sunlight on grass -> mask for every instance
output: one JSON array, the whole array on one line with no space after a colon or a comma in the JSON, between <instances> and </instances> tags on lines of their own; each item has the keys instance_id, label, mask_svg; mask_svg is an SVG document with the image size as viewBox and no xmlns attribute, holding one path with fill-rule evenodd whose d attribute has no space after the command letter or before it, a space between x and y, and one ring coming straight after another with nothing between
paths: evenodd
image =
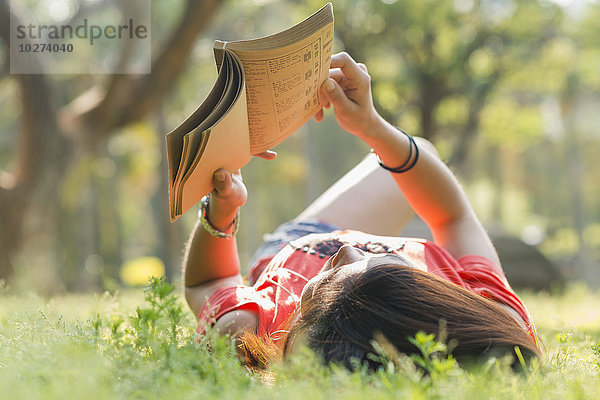
<instances>
[{"instance_id":1,"label":"sunlight on grass","mask_svg":"<svg viewBox=\"0 0 600 400\"><path fill-rule=\"evenodd\" d=\"M379 356L386 368L371 375L360 368L352 374L340 367L326 368L309 351L301 350L286 365L275 365L269 374L253 375L238 363L233 344L227 339L208 336L197 343L194 336L194 318L171 286L156 278L147 289L114 294L92 295L69 295L45 300L36 296L5 293L0 298L0 375L1 399L45 399L84 398L88 399L173 398L263 399L275 396L288 399L429 398L452 399L517 399L542 398L547 399L600 398L600 314L597 306L600 302L600 294L588 290L582 285L572 285L561 294L521 293L536 322L546 352L545 359L523 370L512 371L508 359L494 360L466 369L459 367L442 346L425 334L412 339L422 349L423 357L407 357L390 350L383 342Z\"/></svg>"}]
</instances>

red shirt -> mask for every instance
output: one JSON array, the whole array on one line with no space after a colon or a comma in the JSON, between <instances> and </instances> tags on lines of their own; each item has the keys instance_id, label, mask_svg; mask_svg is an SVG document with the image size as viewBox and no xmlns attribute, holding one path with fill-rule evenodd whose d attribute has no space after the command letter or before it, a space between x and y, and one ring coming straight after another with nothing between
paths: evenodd
<instances>
[{"instance_id":1,"label":"red shirt","mask_svg":"<svg viewBox=\"0 0 600 400\"><path fill-rule=\"evenodd\" d=\"M511 288L501 268L485 257L474 255L468 255L456 260L445 250L434 243L421 239L376 236L354 231L335 231L330 233L307 235L291 242L273 257L260 260L251 270L247 278L251 286L236 286L219 288L209 299L199 314L198 334L202 334L207 326L227 312L239 309L253 310L258 316L258 336L276 339L280 330L285 328L290 317L299 305L301 293L307 281L314 277L321 269L326 260L331 256L345 243L373 253L391 252L404 256L417 268L436 275L481 296L510 306L522 317L533 340L537 343L534 326L527 310L521 300Z\"/></svg>"}]
</instances>

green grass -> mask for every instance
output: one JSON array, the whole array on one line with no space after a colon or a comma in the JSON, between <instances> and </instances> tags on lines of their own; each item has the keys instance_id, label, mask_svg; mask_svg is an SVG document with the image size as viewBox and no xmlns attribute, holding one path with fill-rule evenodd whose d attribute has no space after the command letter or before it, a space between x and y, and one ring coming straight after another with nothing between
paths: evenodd
<instances>
[{"instance_id":1,"label":"green grass","mask_svg":"<svg viewBox=\"0 0 600 400\"><path fill-rule=\"evenodd\" d=\"M71 295L44 300L32 295L16 295L4 290L0 297L0 399L60 399L71 398L100 399L240 399L284 398L289 399L363 399L396 398L419 399L431 398L448 399L596 399L600 396L600 294L578 286L571 286L561 295L521 293L538 325L538 332L545 347L545 360L524 370L513 372L505 360L495 360L466 370L461 368L448 356L414 358L388 357L388 369L372 374L361 372L350 373L340 368L325 368L307 351L302 351L287 364L275 366L269 375L252 375L236 359L234 346L224 338L207 337L197 344L194 339L194 318L178 297L168 287L156 281L149 290L99 295ZM439 346L424 335L416 338L425 349L441 350ZM430 373L426 375L415 364L423 365Z\"/></svg>"}]
</instances>

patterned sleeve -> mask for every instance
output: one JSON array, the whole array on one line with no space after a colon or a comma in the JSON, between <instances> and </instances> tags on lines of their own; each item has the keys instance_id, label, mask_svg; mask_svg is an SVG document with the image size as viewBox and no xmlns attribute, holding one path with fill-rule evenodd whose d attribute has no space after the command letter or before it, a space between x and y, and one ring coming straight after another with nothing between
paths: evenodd
<instances>
[{"instance_id":1,"label":"patterned sleeve","mask_svg":"<svg viewBox=\"0 0 600 400\"><path fill-rule=\"evenodd\" d=\"M461 258L458 261L462 268L458 273L469 290L483 297L500 302L509 306L517 312L523 319L527 325L528 331L537 344L535 329L530 315L523 302L510 286L501 268L490 260L484 257L476 255L469 255Z\"/></svg>"},{"instance_id":2,"label":"patterned sleeve","mask_svg":"<svg viewBox=\"0 0 600 400\"><path fill-rule=\"evenodd\" d=\"M200 335L204 334L207 328L214 325L215 321L228 312L242 309L255 311L259 317L259 321L264 320L269 310L273 308L272 301L255 290L254 287L240 285L220 288L213 293L201 310L198 316L198 324L196 332Z\"/></svg>"},{"instance_id":3,"label":"patterned sleeve","mask_svg":"<svg viewBox=\"0 0 600 400\"><path fill-rule=\"evenodd\" d=\"M443 248L431 242L425 242L428 271L460 286L482 297L505 304L513 309L522 317L526 324L529 333L536 344L538 343L533 322L524 304L510 286L501 267L485 257L477 255L467 255L456 260Z\"/></svg>"}]
</instances>

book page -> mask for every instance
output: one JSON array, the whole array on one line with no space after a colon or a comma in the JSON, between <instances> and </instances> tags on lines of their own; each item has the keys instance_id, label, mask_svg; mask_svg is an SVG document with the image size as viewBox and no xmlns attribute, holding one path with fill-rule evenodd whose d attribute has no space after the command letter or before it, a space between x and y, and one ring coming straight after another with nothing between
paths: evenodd
<instances>
[{"instance_id":1,"label":"book page","mask_svg":"<svg viewBox=\"0 0 600 400\"><path fill-rule=\"evenodd\" d=\"M183 183L181 194L181 207L178 211L181 215L192 207L205 195L213 189L212 178L214 171L220 168L233 172L241 168L249 162L251 158L248 137L247 117L245 99L245 89L242 87L242 92L238 100L229 111L210 131L210 135L202 156L188 177Z\"/></svg>"},{"instance_id":2,"label":"book page","mask_svg":"<svg viewBox=\"0 0 600 400\"><path fill-rule=\"evenodd\" d=\"M225 69L220 70L216 81L208 96L203 102L187 119L171 132L166 135L167 149L169 169L169 182L171 187L174 182L182 164L182 158L185 158L184 145L184 140L185 136L196 128L211 114L222 99L224 95L228 77L228 71Z\"/></svg>"},{"instance_id":3,"label":"book page","mask_svg":"<svg viewBox=\"0 0 600 400\"><path fill-rule=\"evenodd\" d=\"M239 88L235 88L231 57L227 57L225 67L220 75L224 77L224 87L221 96L209 114L193 129L184 135L183 140L183 147L180 162L174 182L174 187L181 191L182 181L186 180L202 155L210 134L209 128L213 126L215 122L224 115L234 102L238 94Z\"/></svg>"},{"instance_id":4,"label":"book page","mask_svg":"<svg viewBox=\"0 0 600 400\"><path fill-rule=\"evenodd\" d=\"M225 57L217 82L204 104L199 108L212 107L209 113L196 111L190 118L201 116L206 118L193 118L197 125L182 137L178 127L175 132L179 133L167 137L168 148L178 144L182 146L178 168L173 177L170 171L170 204L171 220L174 221L213 189L212 178L214 171L222 167L232 172L248 163L251 157L250 152L246 98L243 74L241 63L233 53L228 53ZM171 169L176 160L170 158L169 163ZM178 154L174 149L173 158ZM220 94L215 88L221 89ZM183 123L187 128L189 124Z\"/></svg>"},{"instance_id":5,"label":"book page","mask_svg":"<svg viewBox=\"0 0 600 400\"><path fill-rule=\"evenodd\" d=\"M217 41L215 45L215 57L219 74L214 86L207 98L198 109L166 138L169 162L169 193L171 220L175 220L213 189L212 178L215 169L224 168L232 172L248 163L252 154L258 154L277 145L312 117L321 107L317 90L328 75L333 41L333 7L329 2L320 10L303 21L284 31L258 39L225 43Z\"/></svg>"},{"instance_id":6,"label":"book page","mask_svg":"<svg viewBox=\"0 0 600 400\"><path fill-rule=\"evenodd\" d=\"M311 118L321 109L318 88L328 76L333 42L333 15L330 3L317 13L288 30L275 35L253 41L229 42L217 42L214 49L217 54L219 45L234 52L242 62L245 74L251 153L255 154L268 150L281 142ZM276 47L277 42L286 43L285 47ZM296 33L305 35L298 39Z\"/></svg>"}]
</instances>

